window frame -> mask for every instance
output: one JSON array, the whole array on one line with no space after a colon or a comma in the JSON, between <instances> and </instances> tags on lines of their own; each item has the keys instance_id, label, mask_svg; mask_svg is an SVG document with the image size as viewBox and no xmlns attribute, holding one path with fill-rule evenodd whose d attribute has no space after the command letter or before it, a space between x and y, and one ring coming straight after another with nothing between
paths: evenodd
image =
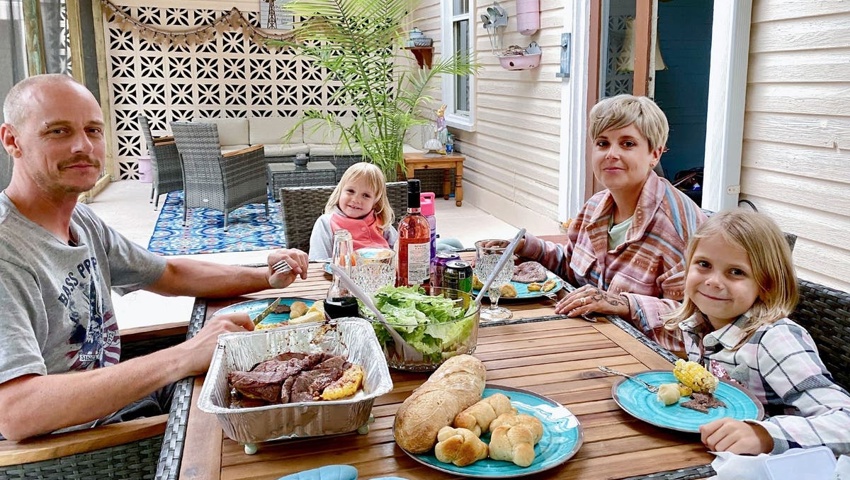
<instances>
[{"instance_id":1,"label":"window frame","mask_svg":"<svg viewBox=\"0 0 850 480\"><path fill-rule=\"evenodd\" d=\"M468 28L468 36L467 41L470 49L469 53L473 59L476 55L475 44L475 6L473 0L468 0L468 12L457 15L452 14L455 1L460 2L464 0L441 0L441 42L443 55L453 56L458 54L454 40L454 27L457 22L466 20ZM465 131L475 131L475 122L476 100L475 88L476 84L474 75L468 75L469 110L460 114L455 107L457 92L455 88L456 75L443 75L442 82L442 95L443 103L447 106L445 116L447 126Z\"/></svg>"}]
</instances>

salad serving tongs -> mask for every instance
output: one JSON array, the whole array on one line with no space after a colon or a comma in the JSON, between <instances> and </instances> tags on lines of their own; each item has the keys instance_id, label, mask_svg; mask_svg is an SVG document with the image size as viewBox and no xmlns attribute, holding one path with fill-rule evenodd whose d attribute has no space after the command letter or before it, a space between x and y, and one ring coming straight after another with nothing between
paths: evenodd
<instances>
[{"instance_id":1,"label":"salad serving tongs","mask_svg":"<svg viewBox=\"0 0 850 480\"><path fill-rule=\"evenodd\" d=\"M642 385L648 390L653 393L657 393L659 389L657 386L648 383L638 378L633 376L610 368L606 366L598 366L599 370L609 374L622 376L626 378Z\"/></svg>"},{"instance_id":2,"label":"salad serving tongs","mask_svg":"<svg viewBox=\"0 0 850 480\"><path fill-rule=\"evenodd\" d=\"M423 354L417 350L405 341L374 304L371 297L356 284L339 265L330 264L330 268L343 284L356 297L368 308L373 312L391 336L396 346L396 352L403 355L404 359L415 362L423 360Z\"/></svg>"},{"instance_id":3,"label":"salad serving tongs","mask_svg":"<svg viewBox=\"0 0 850 480\"><path fill-rule=\"evenodd\" d=\"M479 292L474 301L476 306L480 306L482 299L497 275L509 260L512 259L513 255L519 241L524 235L526 231L526 228L521 228L516 235L503 252L492 272L484 282Z\"/></svg>"}]
</instances>

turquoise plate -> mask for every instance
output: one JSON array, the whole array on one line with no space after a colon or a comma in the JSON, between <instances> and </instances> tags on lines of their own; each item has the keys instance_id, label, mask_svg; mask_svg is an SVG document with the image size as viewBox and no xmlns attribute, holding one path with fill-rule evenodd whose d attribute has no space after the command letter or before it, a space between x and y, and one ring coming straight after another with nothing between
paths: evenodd
<instances>
[{"instance_id":1,"label":"turquoise plate","mask_svg":"<svg viewBox=\"0 0 850 480\"><path fill-rule=\"evenodd\" d=\"M676 405L665 406L657 399L655 394L636 382L621 378L614 383L612 389L613 399L624 411L637 418L653 425L683 432L698 433L700 426L720 418L729 417L739 420L761 420L764 415L764 407L752 394L741 389L730 382L722 379L714 394L716 398L725 403L727 407L710 408L706 414L681 406L681 403L688 401L689 397L682 397ZM652 370L633 375L650 384L657 386L666 383L677 383L672 371Z\"/></svg>"},{"instance_id":2,"label":"turquoise plate","mask_svg":"<svg viewBox=\"0 0 850 480\"><path fill-rule=\"evenodd\" d=\"M432 453L419 455L406 452L411 458L437 470L465 477L484 478L503 478L518 477L542 472L562 464L576 454L583 442L583 433L578 419L567 408L548 398L529 391L507 387L488 384L483 393L482 399L497 393L501 393L509 397L513 406L521 413L532 415L540 419L544 427L544 435L535 447L535 459L529 467L524 468L507 461L498 461L487 458L464 467L440 462ZM489 433L484 433L481 438L485 443L489 443Z\"/></svg>"},{"instance_id":3,"label":"turquoise plate","mask_svg":"<svg viewBox=\"0 0 850 480\"><path fill-rule=\"evenodd\" d=\"M553 279L557 282L555 287L547 292L539 291L528 291L528 285L530 284L512 281L511 283L517 291L517 297L507 297L501 296L499 301L506 300L518 300L538 298L551 294L556 293L564 287L564 281L552 272L547 270L547 279ZM473 295L478 295L478 289L473 289ZM489 296L485 293L485 297ZM538 282L542 284L544 282Z\"/></svg>"},{"instance_id":4,"label":"turquoise plate","mask_svg":"<svg viewBox=\"0 0 850 480\"><path fill-rule=\"evenodd\" d=\"M237 303L221 309L215 313L218 314L246 312L252 319L258 315L277 298L265 298ZM286 322L289 320L289 313L270 313L259 325L268 325ZM296 301L303 301L309 308L317 300L294 297L282 297L280 305L291 305Z\"/></svg>"}]
</instances>

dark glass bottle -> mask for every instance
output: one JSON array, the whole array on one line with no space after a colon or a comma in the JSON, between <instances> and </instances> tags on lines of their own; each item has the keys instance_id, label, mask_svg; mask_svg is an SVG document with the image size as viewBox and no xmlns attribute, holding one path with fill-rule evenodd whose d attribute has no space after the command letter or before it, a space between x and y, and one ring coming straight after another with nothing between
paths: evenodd
<instances>
[{"instance_id":1,"label":"dark glass bottle","mask_svg":"<svg viewBox=\"0 0 850 480\"><path fill-rule=\"evenodd\" d=\"M338 276L334 274L333 281L324 301L324 309L326 318L330 319L346 317L359 317L359 312L357 300L348 289L343 286ZM350 276L354 259L353 240L349 231L342 229L334 232L334 241L332 257L332 264L338 265Z\"/></svg>"},{"instance_id":2,"label":"dark glass bottle","mask_svg":"<svg viewBox=\"0 0 850 480\"><path fill-rule=\"evenodd\" d=\"M426 218L421 214L420 203L420 180L411 178L408 182L408 204L407 213L399 222L398 229L399 237L396 243L398 266L396 286L409 286L425 284L429 281L430 253L430 226Z\"/></svg>"}]
</instances>

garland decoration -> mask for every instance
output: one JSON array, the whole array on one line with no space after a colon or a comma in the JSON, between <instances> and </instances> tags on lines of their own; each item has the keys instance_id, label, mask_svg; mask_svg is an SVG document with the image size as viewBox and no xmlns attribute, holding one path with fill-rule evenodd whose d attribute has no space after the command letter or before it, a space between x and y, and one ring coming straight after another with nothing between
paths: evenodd
<instances>
[{"instance_id":1,"label":"garland decoration","mask_svg":"<svg viewBox=\"0 0 850 480\"><path fill-rule=\"evenodd\" d=\"M271 34L251 25L240 11L235 6L228 12L220 16L210 24L192 27L184 30L165 30L148 25L131 16L109 0L101 0L104 11L107 16L114 15L114 24L124 32L137 33L144 39L161 45L192 46L205 43L214 39L216 35L227 30L235 30L241 28L244 35L248 36L256 44L273 50L279 47L272 45L266 45L266 40L286 40L292 37L292 33L288 32L284 34Z\"/></svg>"}]
</instances>

